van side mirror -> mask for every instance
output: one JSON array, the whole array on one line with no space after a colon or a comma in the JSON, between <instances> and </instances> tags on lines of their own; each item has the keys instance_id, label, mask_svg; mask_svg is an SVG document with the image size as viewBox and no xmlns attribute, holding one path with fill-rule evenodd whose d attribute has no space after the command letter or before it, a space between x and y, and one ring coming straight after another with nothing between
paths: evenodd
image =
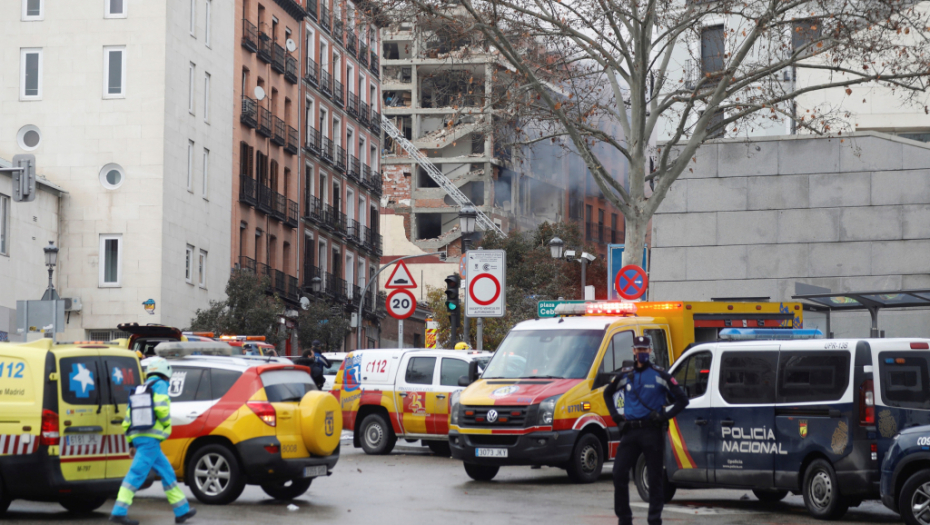
<instances>
[{"instance_id":1,"label":"van side mirror","mask_svg":"<svg viewBox=\"0 0 930 525\"><path fill-rule=\"evenodd\" d=\"M458 386L466 387L470 385L471 383L468 376L467 375L463 375L459 377L458 382Z\"/></svg>"},{"instance_id":2,"label":"van side mirror","mask_svg":"<svg viewBox=\"0 0 930 525\"><path fill-rule=\"evenodd\" d=\"M473 360L469 362L468 373L467 380L468 378L468 385L474 382L478 379L479 375L479 364L478 360Z\"/></svg>"},{"instance_id":3,"label":"van side mirror","mask_svg":"<svg viewBox=\"0 0 930 525\"><path fill-rule=\"evenodd\" d=\"M596 377L592 389L596 389L605 386L611 382L615 378L617 374L612 372L599 372Z\"/></svg>"}]
</instances>

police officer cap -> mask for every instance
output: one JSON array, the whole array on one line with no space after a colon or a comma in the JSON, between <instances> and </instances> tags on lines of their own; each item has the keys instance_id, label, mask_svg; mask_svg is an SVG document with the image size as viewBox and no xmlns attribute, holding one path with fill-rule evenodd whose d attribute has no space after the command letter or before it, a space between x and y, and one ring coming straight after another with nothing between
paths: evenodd
<instances>
[{"instance_id":1,"label":"police officer cap","mask_svg":"<svg viewBox=\"0 0 930 525\"><path fill-rule=\"evenodd\" d=\"M648 336L638 336L634 338L633 348L651 348L651 338Z\"/></svg>"}]
</instances>

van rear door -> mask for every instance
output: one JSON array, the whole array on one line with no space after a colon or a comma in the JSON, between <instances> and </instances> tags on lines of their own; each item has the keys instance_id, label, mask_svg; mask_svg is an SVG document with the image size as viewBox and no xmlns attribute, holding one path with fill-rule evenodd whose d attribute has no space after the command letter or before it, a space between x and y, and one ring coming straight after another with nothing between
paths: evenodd
<instances>
[{"instance_id":1,"label":"van rear door","mask_svg":"<svg viewBox=\"0 0 930 525\"><path fill-rule=\"evenodd\" d=\"M142 381L142 374L138 360L134 354L125 350L101 350L101 382L105 384L105 398L104 402L105 424L104 441L106 457L106 478L122 478L127 474L132 461L122 425L126 412L129 395Z\"/></svg>"},{"instance_id":2,"label":"van rear door","mask_svg":"<svg viewBox=\"0 0 930 525\"><path fill-rule=\"evenodd\" d=\"M100 375L106 374L103 363L99 356L99 350L90 348L77 348L54 351L58 359L59 381L60 460L62 475L68 481L102 479L106 477L106 454L104 444L104 432L109 426L109 412L106 408L105 386Z\"/></svg>"}]
</instances>

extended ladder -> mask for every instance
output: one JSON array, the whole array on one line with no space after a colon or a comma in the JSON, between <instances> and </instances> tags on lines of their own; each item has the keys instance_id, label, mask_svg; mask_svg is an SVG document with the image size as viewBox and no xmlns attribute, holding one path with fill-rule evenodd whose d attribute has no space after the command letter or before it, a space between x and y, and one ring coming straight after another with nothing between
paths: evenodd
<instances>
[{"instance_id":1,"label":"extended ladder","mask_svg":"<svg viewBox=\"0 0 930 525\"><path fill-rule=\"evenodd\" d=\"M469 206L473 207L477 213L477 223L486 231L495 231L503 237L504 233L496 224L473 204L468 197L457 188L454 183L423 155L417 147L408 140L402 134L386 116L381 115L382 127L393 140L400 144L402 148L422 166L427 173L460 207Z\"/></svg>"}]
</instances>

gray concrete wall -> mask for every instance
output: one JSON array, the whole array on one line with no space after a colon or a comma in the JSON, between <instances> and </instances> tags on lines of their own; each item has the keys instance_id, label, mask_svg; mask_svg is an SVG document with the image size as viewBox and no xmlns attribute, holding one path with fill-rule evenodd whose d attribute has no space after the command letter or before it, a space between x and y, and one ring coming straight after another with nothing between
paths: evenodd
<instances>
[{"instance_id":1,"label":"gray concrete wall","mask_svg":"<svg viewBox=\"0 0 930 525\"><path fill-rule=\"evenodd\" d=\"M836 292L930 288L930 145L870 131L846 137L816 138L801 136L716 141L701 147L686 173L674 185L654 218L650 275L651 299L708 300L712 297L768 296L775 300L791 300L797 282L829 288ZM895 312L888 310L879 319L887 335L930 335L930 311ZM838 335L868 336L868 314L834 315L833 331Z\"/></svg>"}]
</instances>

